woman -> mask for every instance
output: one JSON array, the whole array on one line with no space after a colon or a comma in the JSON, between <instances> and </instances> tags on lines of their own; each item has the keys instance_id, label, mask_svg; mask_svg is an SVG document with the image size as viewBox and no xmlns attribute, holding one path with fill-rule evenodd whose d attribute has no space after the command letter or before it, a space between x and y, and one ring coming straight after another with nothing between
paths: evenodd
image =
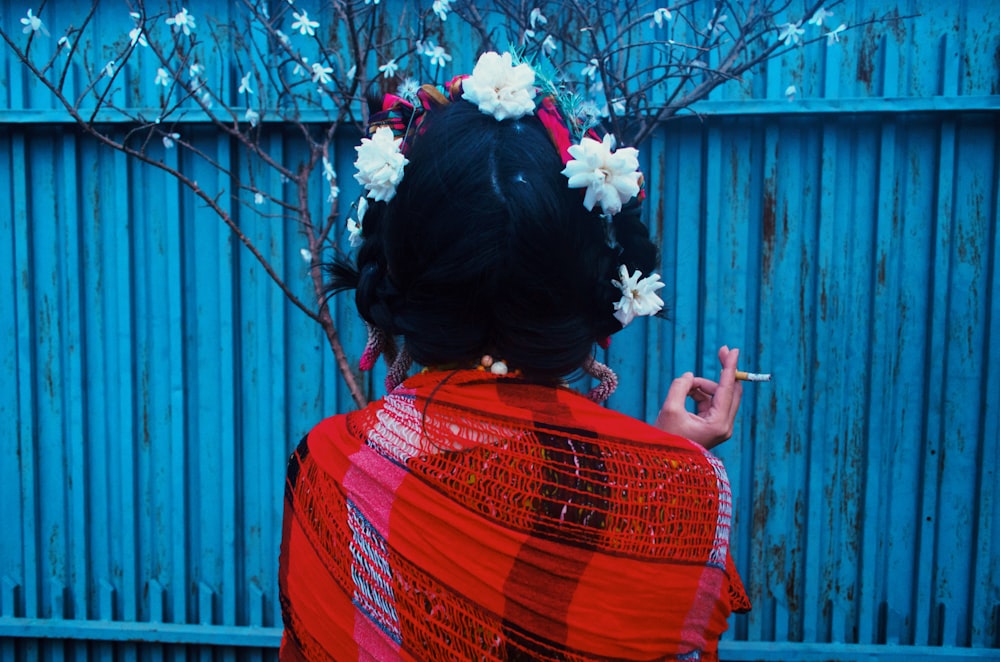
<instances>
[{"instance_id":1,"label":"woman","mask_svg":"<svg viewBox=\"0 0 1000 662\"><path fill-rule=\"evenodd\" d=\"M495 53L483 54L471 76L457 79L441 90L424 85L414 104L390 95L372 112L356 165L366 192L355 225L361 241L355 264L333 265L331 291L354 289L358 309L371 331L361 366L368 369L381 353L390 360L386 396L362 410L327 419L310 432L289 461L280 580L284 622L283 659L474 660L713 659L730 611L750 608L728 553L731 495L725 469L707 450L730 437L741 394L735 375L739 350L720 348L720 382L685 374L674 381L654 426L599 406L617 384L613 372L593 359L595 348L637 316L660 312L659 276L651 275L658 253L639 217L642 184L635 149L619 149L570 117L558 100L537 90L532 68ZM599 382L588 395L575 393L562 380L583 368ZM697 401L697 414L685 410L688 396ZM409 378L411 361L424 369Z\"/></svg>"}]
</instances>

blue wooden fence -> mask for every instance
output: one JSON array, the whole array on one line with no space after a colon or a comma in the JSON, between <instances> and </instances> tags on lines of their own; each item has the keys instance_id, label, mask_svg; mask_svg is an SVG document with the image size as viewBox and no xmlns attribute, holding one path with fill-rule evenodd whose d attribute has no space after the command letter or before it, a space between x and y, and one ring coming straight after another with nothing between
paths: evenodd
<instances>
[{"instance_id":1,"label":"blue wooden fence","mask_svg":"<svg viewBox=\"0 0 1000 662\"><path fill-rule=\"evenodd\" d=\"M673 375L691 369L711 374L717 345L741 346L746 366L775 373L774 383L748 386L736 436L721 450L735 488L734 552L755 604L752 614L734 617L722 649L728 659L1000 659L1000 343L1000 272L997 268L1000 195L1000 13L991 1L853 1L836 6L837 18L860 20L894 10L914 17L893 28L878 24L846 33L840 46L803 48L697 106L702 115L669 122L644 146L652 228L662 244L665 293L674 322L632 325L616 339L608 357L623 383L611 406L651 419ZM169 176L110 151L82 133L3 48L0 59L0 272L7 273L0 295L0 659L272 659L280 634L276 577L284 462L293 444L320 418L352 407L319 328L289 303L226 229ZM304 301L311 297L297 228L248 211L233 198L224 203ZM194 119L185 134L223 164L240 166L238 150ZM346 297L335 303L335 316L351 357L358 357L364 338ZM220 174L171 150L163 152L194 178L227 187ZM301 147L295 136L273 128L269 148L292 158ZM25 7L1 0L0 22L16 36ZM338 172L350 173L353 137L344 135L334 159ZM102 2L97 18L109 26L128 10ZM71 3L48 3L46 21L53 26ZM226 2L197 9L201 15L234 11ZM455 70L466 70L473 54L456 55ZM356 197L344 175L344 205Z\"/></svg>"}]
</instances>

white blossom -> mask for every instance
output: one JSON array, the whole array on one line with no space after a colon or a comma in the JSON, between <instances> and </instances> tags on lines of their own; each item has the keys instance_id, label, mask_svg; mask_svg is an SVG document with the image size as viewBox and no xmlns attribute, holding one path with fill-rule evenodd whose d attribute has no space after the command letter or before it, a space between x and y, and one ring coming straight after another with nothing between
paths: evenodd
<instances>
[{"instance_id":1,"label":"white blossom","mask_svg":"<svg viewBox=\"0 0 1000 662\"><path fill-rule=\"evenodd\" d=\"M579 144L570 146L568 152L572 158L561 173L568 178L568 187L573 188L587 188L584 203L585 209L592 210L595 204L600 203L604 213L610 215L620 212L623 204L638 194L640 189L641 174L638 169L638 151L634 148L622 148L614 151L613 137L609 134L600 142L585 136Z\"/></svg>"},{"instance_id":2,"label":"white blossom","mask_svg":"<svg viewBox=\"0 0 1000 662\"><path fill-rule=\"evenodd\" d=\"M784 93L786 97L789 101L793 101L797 93L797 87L793 84L794 85L789 85L786 89Z\"/></svg>"},{"instance_id":3,"label":"white blossom","mask_svg":"<svg viewBox=\"0 0 1000 662\"><path fill-rule=\"evenodd\" d=\"M319 27L319 23L309 19L307 11L303 10L301 14L293 11L293 16L295 20L290 27L294 30L298 30L301 35L315 36L315 29Z\"/></svg>"},{"instance_id":4,"label":"white blossom","mask_svg":"<svg viewBox=\"0 0 1000 662\"><path fill-rule=\"evenodd\" d=\"M357 219L349 218L347 222L348 238L351 246L355 247L361 244L362 238L363 220L368 208L368 199L362 195L359 199L356 205L356 211Z\"/></svg>"},{"instance_id":5,"label":"white blossom","mask_svg":"<svg viewBox=\"0 0 1000 662\"><path fill-rule=\"evenodd\" d=\"M728 15L725 14L717 16L717 9L713 9L712 17L709 21L706 27L706 31L711 33L715 37L726 29L721 24L728 20Z\"/></svg>"},{"instance_id":6,"label":"white blossom","mask_svg":"<svg viewBox=\"0 0 1000 662\"><path fill-rule=\"evenodd\" d=\"M275 35L282 44L286 46L291 42L288 36L280 30L275 30Z\"/></svg>"},{"instance_id":7,"label":"white blossom","mask_svg":"<svg viewBox=\"0 0 1000 662\"><path fill-rule=\"evenodd\" d=\"M672 15L669 9L665 8L657 8L653 13L652 20L656 27L661 27L665 21L671 21Z\"/></svg>"},{"instance_id":8,"label":"white blossom","mask_svg":"<svg viewBox=\"0 0 1000 662\"><path fill-rule=\"evenodd\" d=\"M621 116L626 113L626 102L624 98L619 97L611 100L610 108L613 109L616 115ZM604 113L605 116L609 116L610 112L606 109Z\"/></svg>"},{"instance_id":9,"label":"white blossom","mask_svg":"<svg viewBox=\"0 0 1000 662\"><path fill-rule=\"evenodd\" d=\"M384 126L377 129L372 138L364 138L356 149L358 155L354 164L358 172L354 176L357 181L365 187L374 201L389 201L394 197L397 185L402 180L404 168L408 161L401 152L401 138L396 138L390 128Z\"/></svg>"},{"instance_id":10,"label":"white blossom","mask_svg":"<svg viewBox=\"0 0 1000 662\"><path fill-rule=\"evenodd\" d=\"M164 135L162 139L163 144L166 149L172 149L175 145L175 141L180 139L180 133L169 133Z\"/></svg>"},{"instance_id":11,"label":"white blossom","mask_svg":"<svg viewBox=\"0 0 1000 662\"><path fill-rule=\"evenodd\" d=\"M63 47L67 51L72 51L72 45L68 37L69 36L62 36L57 42L57 46Z\"/></svg>"},{"instance_id":12,"label":"white blossom","mask_svg":"<svg viewBox=\"0 0 1000 662\"><path fill-rule=\"evenodd\" d=\"M310 251L306 248L302 248L300 251L300 255L304 261L308 263L312 261L312 255Z\"/></svg>"},{"instance_id":13,"label":"white blossom","mask_svg":"<svg viewBox=\"0 0 1000 662\"><path fill-rule=\"evenodd\" d=\"M247 72L242 78L238 90L238 94L253 94L254 92L251 87L251 80L252 72Z\"/></svg>"},{"instance_id":14,"label":"white blossom","mask_svg":"<svg viewBox=\"0 0 1000 662\"><path fill-rule=\"evenodd\" d=\"M26 17L19 20L23 26L22 31L25 34L42 31L44 35L47 33L40 17L33 15L32 11L29 7Z\"/></svg>"},{"instance_id":15,"label":"white blossom","mask_svg":"<svg viewBox=\"0 0 1000 662\"><path fill-rule=\"evenodd\" d=\"M447 61L451 61L452 56L448 54L442 46L436 46L425 54L429 57L431 66L444 67Z\"/></svg>"},{"instance_id":16,"label":"white blossom","mask_svg":"<svg viewBox=\"0 0 1000 662\"><path fill-rule=\"evenodd\" d=\"M558 45L553 36L551 35L547 35L542 45L546 53L550 55L558 49Z\"/></svg>"},{"instance_id":17,"label":"white blossom","mask_svg":"<svg viewBox=\"0 0 1000 662\"><path fill-rule=\"evenodd\" d=\"M799 43L801 35L805 32L801 27L801 21L799 21L794 24L788 22L781 27L781 32L777 38L787 46L790 41L793 45Z\"/></svg>"},{"instance_id":18,"label":"white blossom","mask_svg":"<svg viewBox=\"0 0 1000 662\"><path fill-rule=\"evenodd\" d=\"M346 75L348 82L353 81L356 75L357 69L357 65L352 65L347 72Z\"/></svg>"},{"instance_id":19,"label":"white blossom","mask_svg":"<svg viewBox=\"0 0 1000 662\"><path fill-rule=\"evenodd\" d=\"M332 67L327 67L320 63L315 63L311 65L312 73L312 82L322 84L326 84L332 80L330 75L333 71Z\"/></svg>"},{"instance_id":20,"label":"white blossom","mask_svg":"<svg viewBox=\"0 0 1000 662\"><path fill-rule=\"evenodd\" d=\"M390 78L394 76L398 70L399 66L394 58L389 60L389 61L382 65L378 67L378 71L382 74L384 78Z\"/></svg>"},{"instance_id":21,"label":"white blossom","mask_svg":"<svg viewBox=\"0 0 1000 662\"><path fill-rule=\"evenodd\" d=\"M180 12L166 19L166 23L172 26L175 31L181 30L186 35L190 35L193 30L196 29L196 22L193 16L190 15L186 8L182 7Z\"/></svg>"},{"instance_id":22,"label":"white blossom","mask_svg":"<svg viewBox=\"0 0 1000 662\"><path fill-rule=\"evenodd\" d=\"M254 195L254 203L257 205L261 205L264 203L265 199L264 195L260 192L256 192Z\"/></svg>"},{"instance_id":23,"label":"white blossom","mask_svg":"<svg viewBox=\"0 0 1000 662\"><path fill-rule=\"evenodd\" d=\"M104 75L109 78L113 77L115 74L115 62L112 58L104 67L103 70Z\"/></svg>"},{"instance_id":24,"label":"white blossom","mask_svg":"<svg viewBox=\"0 0 1000 662\"><path fill-rule=\"evenodd\" d=\"M536 92L534 84L535 74L529 65L522 63L515 66L510 53L506 52L501 55L495 52L486 52L481 55L470 76L463 81L463 98L472 103L477 105L481 112L493 115L498 121L510 118L516 119L534 112L534 99Z\"/></svg>"},{"instance_id":25,"label":"white blossom","mask_svg":"<svg viewBox=\"0 0 1000 662\"><path fill-rule=\"evenodd\" d=\"M189 67L188 73L191 78L196 79L200 77L205 71L205 66L197 62L193 62Z\"/></svg>"},{"instance_id":26,"label":"white blossom","mask_svg":"<svg viewBox=\"0 0 1000 662\"><path fill-rule=\"evenodd\" d=\"M594 100L587 100L580 103L575 110L575 115L583 122L584 126L592 126L598 123L599 119L606 115Z\"/></svg>"},{"instance_id":27,"label":"white blossom","mask_svg":"<svg viewBox=\"0 0 1000 662\"><path fill-rule=\"evenodd\" d=\"M641 278L642 272L637 270L634 274L630 275L627 265L619 265L619 278L611 282L623 292L620 300L614 304L614 315L625 328L636 316L649 316L657 314L663 307L663 300L655 293L665 285L658 274L652 274L646 278Z\"/></svg>"},{"instance_id":28,"label":"white blossom","mask_svg":"<svg viewBox=\"0 0 1000 662\"><path fill-rule=\"evenodd\" d=\"M830 46L835 43L839 43L840 39L840 34L847 29L847 24L842 24L835 29L827 33L826 32L827 41L827 45Z\"/></svg>"},{"instance_id":29,"label":"white blossom","mask_svg":"<svg viewBox=\"0 0 1000 662\"><path fill-rule=\"evenodd\" d=\"M529 17L529 23L532 30L536 30L538 26L547 24L547 19L542 12L541 9L536 7L531 10Z\"/></svg>"},{"instance_id":30,"label":"white blossom","mask_svg":"<svg viewBox=\"0 0 1000 662\"><path fill-rule=\"evenodd\" d=\"M358 247L362 242L362 235L363 227L355 218L348 218L347 222L348 240L351 247Z\"/></svg>"},{"instance_id":31,"label":"white blossom","mask_svg":"<svg viewBox=\"0 0 1000 662\"><path fill-rule=\"evenodd\" d=\"M293 70L293 75L303 75L307 73L308 57L302 57L301 62L297 61Z\"/></svg>"},{"instance_id":32,"label":"white blossom","mask_svg":"<svg viewBox=\"0 0 1000 662\"><path fill-rule=\"evenodd\" d=\"M325 156L323 156L323 170L324 178L329 182L333 182L336 178L336 173L333 166L332 162Z\"/></svg>"},{"instance_id":33,"label":"white blossom","mask_svg":"<svg viewBox=\"0 0 1000 662\"><path fill-rule=\"evenodd\" d=\"M820 7L808 21L808 24L815 25L818 27L822 27L826 19L833 16L834 13L825 9L826 8Z\"/></svg>"},{"instance_id":34,"label":"white blossom","mask_svg":"<svg viewBox=\"0 0 1000 662\"><path fill-rule=\"evenodd\" d=\"M135 26L129 33L130 43L133 48L138 44L143 47L148 47L148 41L141 26Z\"/></svg>"},{"instance_id":35,"label":"white blossom","mask_svg":"<svg viewBox=\"0 0 1000 662\"><path fill-rule=\"evenodd\" d=\"M448 12L451 9L450 4L451 0L434 0L432 7L433 12L437 15L440 20L446 21Z\"/></svg>"},{"instance_id":36,"label":"white blossom","mask_svg":"<svg viewBox=\"0 0 1000 662\"><path fill-rule=\"evenodd\" d=\"M168 71L162 67L158 67L154 83L156 85L162 86L166 87L170 85L170 76Z\"/></svg>"},{"instance_id":37,"label":"white blossom","mask_svg":"<svg viewBox=\"0 0 1000 662\"><path fill-rule=\"evenodd\" d=\"M252 108L248 108L245 114L244 118L252 127L256 127L259 123L260 119L260 113Z\"/></svg>"},{"instance_id":38,"label":"white blossom","mask_svg":"<svg viewBox=\"0 0 1000 662\"><path fill-rule=\"evenodd\" d=\"M584 67L581 71L581 75L588 79L594 79L598 71L599 64L597 59L591 59L588 65Z\"/></svg>"}]
</instances>

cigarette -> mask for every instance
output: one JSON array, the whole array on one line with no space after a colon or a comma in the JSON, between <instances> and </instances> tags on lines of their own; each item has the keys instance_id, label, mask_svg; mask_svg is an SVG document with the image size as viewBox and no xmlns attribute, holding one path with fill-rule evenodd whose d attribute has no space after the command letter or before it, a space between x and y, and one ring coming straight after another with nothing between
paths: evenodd
<instances>
[{"instance_id":1,"label":"cigarette","mask_svg":"<svg viewBox=\"0 0 1000 662\"><path fill-rule=\"evenodd\" d=\"M757 373L742 371L736 371L735 376L736 380L755 382L764 382L771 381L771 374Z\"/></svg>"}]
</instances>

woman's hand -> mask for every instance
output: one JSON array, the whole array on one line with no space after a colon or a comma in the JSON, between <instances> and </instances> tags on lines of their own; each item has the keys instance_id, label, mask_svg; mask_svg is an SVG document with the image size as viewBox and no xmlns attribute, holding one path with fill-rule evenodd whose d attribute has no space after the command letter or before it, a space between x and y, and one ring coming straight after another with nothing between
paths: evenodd
<instances>
[{"instance_id":1,"label":"woman's hand","mask_svg":"<svg viewBox=\"0 0 1000 662\"><path fill-rule=\"evenodd\" d=\"M718 353L722 372L718 383L701 377L696 377L690 372L685 373L673 381L654 425L667 432L687 438L709 449L729 439L733 433L735 419L742 395L742 384L737 381L735 376L738 360L739 350L722 346ZM686 400L689 396L696 402L696 414L686 410Z\"/></svg>"}]
</instances>

